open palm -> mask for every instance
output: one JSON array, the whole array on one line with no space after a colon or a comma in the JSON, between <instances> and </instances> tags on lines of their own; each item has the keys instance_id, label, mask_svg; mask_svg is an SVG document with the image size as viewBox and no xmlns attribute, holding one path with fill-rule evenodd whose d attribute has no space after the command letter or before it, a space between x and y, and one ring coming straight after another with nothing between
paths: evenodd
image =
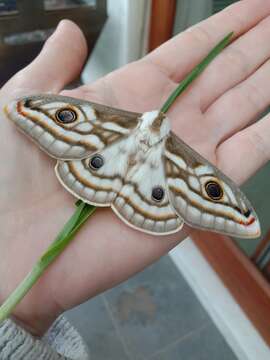
<instances>
[{"instance_id":1,"label":"open palm","mask_svg":"<svg viewBox=\"0 0 270 360\"><path fill-rule=\"evenodd\" d=\"M64 94L138 112L160 108L170 93L183 78L210 50L224 36L231 31L235 32L235 39L175 103L168 113L174 130L183 140L214 163L240 185L268 161L270 150L269 139L270 131L270 120L268 115L258 123L254 123L260 113L267 108L270 98L270 83L268 79L270 68L270 3L263 0L243 0L176 37L144 58L108 75L93 84L62 92ZM181 241L190 230L187 226L183 232L165 237L156 237L138 232L126 226L108 209L100 209L78 234L76 238L25 298L15 311L15 316L35 334L43 333L59 313L122 281L157 259ZM0 121L0 160L2 167L0 182L0 226L1 230L0 249L0 304L22 279L55 236L74 210L74 198L61 187L53 172L54 161L46 156L16 130L12 123ZM2 89L0 95L1 106L17 96L43 92L59 93L80 71L86 56L85 41L79 29L72 22L64 21L46 44L40 55L26 68L13 77Z\"/></svg>"}]
</instances>

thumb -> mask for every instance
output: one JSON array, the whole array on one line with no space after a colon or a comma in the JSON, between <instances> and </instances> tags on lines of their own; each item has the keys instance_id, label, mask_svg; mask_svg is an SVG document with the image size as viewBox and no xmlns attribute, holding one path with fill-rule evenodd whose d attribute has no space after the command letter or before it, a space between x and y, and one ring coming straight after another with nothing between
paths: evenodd
<instances>
[{"instance_id":1,"label":"thumb","mask_svg":"<svg viewBox=\"0 0 270 360\"><path fill-rule=\"evenodd\" d=\"M74 23L68 20L62 20L58 25L55 31L45 43L39 55L26 67L20 71L10 79L2 89L2 93L6 93L9 98L35 92L53 92L57 93L68 83L78 76L84 64L87 54L87 46L85 38L79 27Z\"/></svg>"}]
</instances>

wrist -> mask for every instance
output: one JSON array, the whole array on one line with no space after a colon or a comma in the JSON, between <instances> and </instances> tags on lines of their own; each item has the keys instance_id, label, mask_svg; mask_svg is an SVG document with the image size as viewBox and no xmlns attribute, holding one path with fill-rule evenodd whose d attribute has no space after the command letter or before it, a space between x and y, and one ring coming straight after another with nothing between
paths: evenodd
<instances>
[{"instance_id":1,"label":"wrist","mask_svg":"<svg viewBox=\"0 0 270 360\"><path fill-rule=\"evenodd\" d=\"M28 307L22 307L23 304L20 304L16 310L12 314L10 317L11 320L23 329L35 337L42 337L47 331L51 326L60 314L60 312L52 311L47 310L49 309L42 309L44 310L36 309L32 306Z\"/></svg>"},{"instance_id":2,"label":"wrist","mask_svg":"<svg viewBox=\"0 0 270 360\"><path fill-rule=\"evenodd\" d=\"M10 321L11 320L18 326L34 337L41 337L46 331L46 329L43 329L39 327L41 326L36 326L36 324L32 323L31 319L26 319L28 320L18 318L17 316L13 315L10 317Z\"/></svg>"},{"instance_id":3,"label":"wrist","mask_svg":"<svg viewBox=\"0 0 270 360\"><path fill-rule=\"evenodd\" d=\"M7 315L6 314L7 318L3 315L1 320L0 325L5 321L2 319L6 319L8 318L14 322L14 323L35 337L42 337L61 313L61 312L57 306L53 306L45 301L42 306L38 299L33 298L30 293L29 296L21 302L13 311L11 315ZM44 304L48 304L45 308Z\"/></svg>"}]
</instances>

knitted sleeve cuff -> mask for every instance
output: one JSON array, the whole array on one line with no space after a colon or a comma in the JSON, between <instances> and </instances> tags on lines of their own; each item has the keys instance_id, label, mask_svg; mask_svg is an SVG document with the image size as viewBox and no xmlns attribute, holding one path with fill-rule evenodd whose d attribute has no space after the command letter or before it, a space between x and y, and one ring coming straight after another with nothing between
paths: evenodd
<instances>
[{"instance_id":1,"label":"knitted sleeve cuff","mask_svg":"<svg viewBox=\"0 0 270 360\"><path fill-rule=\"evenodd\" d=\"M5 320L4 322L0 324L0 359L3 360L34 360L38 359L51 360L65 360L70 359L85 360L90 359L86 348L78 332L61 316L53 325L47 333L42 339L37 339L32 336L10 319Z\"/></svg>"}]
</instances>

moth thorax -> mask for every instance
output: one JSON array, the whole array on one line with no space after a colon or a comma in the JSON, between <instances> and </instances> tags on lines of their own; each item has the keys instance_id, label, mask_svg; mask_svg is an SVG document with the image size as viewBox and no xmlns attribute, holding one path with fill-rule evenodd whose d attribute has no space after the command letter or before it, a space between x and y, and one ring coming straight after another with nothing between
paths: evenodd
<instances>
[{"instance_id":1,"label":"moth thorax","mask_svg":"<svg viewBox=\"0 0 270 360\"><path fill-rule=\"evenodd\" d=\"M142 137L143 142L149 146L152 146L160 141L169 134L170 130L170 126L169 121L165 114L157 110L153 111L147 112L142 115L140 124L139 129L140 134Z\"/></svg>"}]
</instances>

